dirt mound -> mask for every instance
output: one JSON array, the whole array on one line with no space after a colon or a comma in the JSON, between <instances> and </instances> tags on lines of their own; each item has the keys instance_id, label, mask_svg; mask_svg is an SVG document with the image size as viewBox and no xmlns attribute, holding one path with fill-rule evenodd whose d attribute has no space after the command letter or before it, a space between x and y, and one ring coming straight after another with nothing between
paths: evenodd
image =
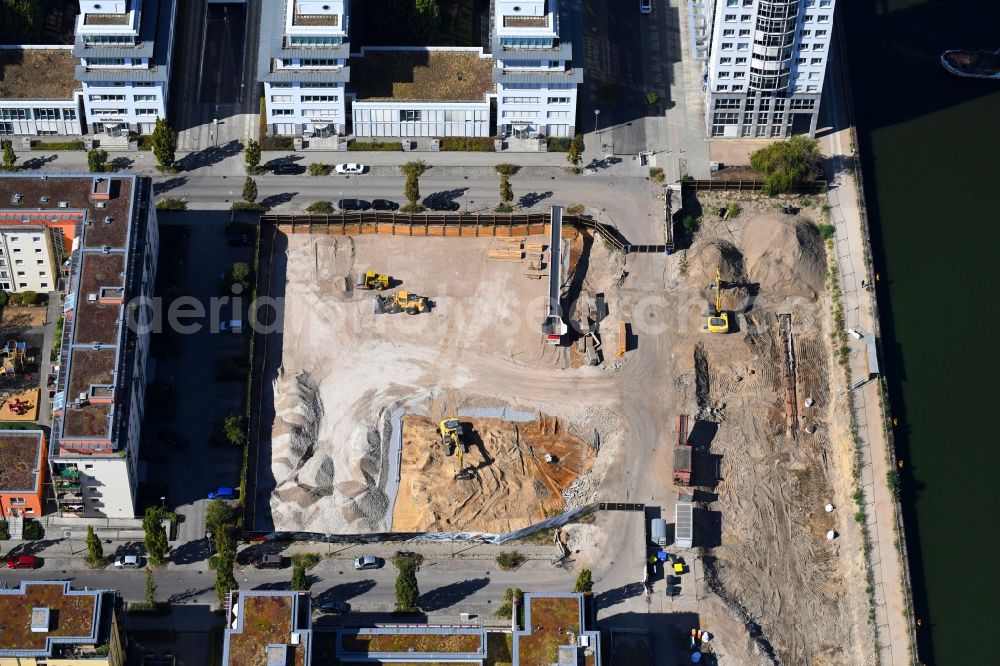
<instances>
[{"instance_id":1,"label":"dirt mound","mask_svg":"<svg viewBox=\"0 0 1000 666\"><path fill-rule=\"evenodd\" d=\"M755 217L748 222L743 230L742 243L749 280L759 284L762 294L777 294L815 299L823 289L826 261L822 238L816 226L809 222L796 218L779 219Z\"/></svg>"},{"instance_id":2,"label":"dirt mound","mask_svg":"<svg viewBox=\"0 0 1000 666\"><path fill-rule=\"evenodd\" d=\"M408 415L403 418L401 480L392 523L392 531L454 531L471 530L500 533L518 529L563 510L562 492L591 467L593 456L590 446L578 438L565 432L556 419L546 417L527 423L508 422L497 419L463 419L471 446L464 458L464 468L474 468L472 480L453 480L459 468L458 455L447 457L434 421L427 417ZM546 453L553 457L552 463L545 460Z\"/></svg>"}]
</instances>

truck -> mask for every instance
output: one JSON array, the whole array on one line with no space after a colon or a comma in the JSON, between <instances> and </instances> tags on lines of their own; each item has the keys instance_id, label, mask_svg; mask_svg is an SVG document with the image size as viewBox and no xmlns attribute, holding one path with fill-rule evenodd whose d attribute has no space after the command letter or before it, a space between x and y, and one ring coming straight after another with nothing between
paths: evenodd
<instances>
[{"instance_id":1,"label":"truck","mask_svg":"<svg viewBox=\"0 0 1000 666\"><path fill-rule=\"evenodd\" d=\"M680 549L688 548L692 548L693 544L693 504L688 501L679 501L675 506L675 546Z\"/></svg>"},{"instance_id":2,"label":"truck","mask_svg":"<svg viewBox=\"0 0 1000 666\"><path fill-rule=\"evenodd\" d=\"M677 444L674 448L673 459L673 481L674 485L685 487L690 486L692 473L692 448L688 436L689 431L688 424L688 417L680 414L678 424L678 437Z\"/></svg>"},{"instance_id":3,"label":"truck","mask_svg":"<svg viewBox=\"0 0 1000 666\"><path fill-rule=\"evenodd\" d=\"M651 519L650 528L651 541L658 546L664 547L668 545L667 536L667 521L661 518Z\"/></svg>"}]
</instances>

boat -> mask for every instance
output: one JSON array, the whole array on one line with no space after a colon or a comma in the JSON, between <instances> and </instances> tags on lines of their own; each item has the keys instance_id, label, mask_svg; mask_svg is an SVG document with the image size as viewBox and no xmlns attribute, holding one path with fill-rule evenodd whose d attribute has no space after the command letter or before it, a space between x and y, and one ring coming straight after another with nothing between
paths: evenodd
<instances>
[{"instance_id":1,"label":"boat","mask_svg":"<svg viewBox=\"0 0 1000 666\"><path fill-rule=\"evenodd\" d=\"M976 50L966 50L958 49L945 51L941 57L941 63L947 71L958 76L971 78L994 79L1000 80L1000 51L989 51L984 49Z\"/></svg>"}]
</instances>

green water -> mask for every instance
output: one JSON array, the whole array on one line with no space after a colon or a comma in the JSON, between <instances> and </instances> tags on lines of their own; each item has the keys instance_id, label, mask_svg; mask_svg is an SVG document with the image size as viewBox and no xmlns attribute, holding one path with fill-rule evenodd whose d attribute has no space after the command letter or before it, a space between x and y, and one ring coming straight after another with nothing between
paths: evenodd
<instances>
[{"instance_id":1,"label":"green water","mask_svg":"<svg viewBox=\"0 0 1000 666\"><path fill-rule=\"evenodd\" d=\"M937 61L944 48L1000 48L1000 2L881 2L843 0L840 10L848 36L851 76L859 125L879 284L886 362L895 415L901 419L896 441L906 465L904 501L917 607L921 662L931 664L999 663L992 638L1000 621L1000 536L993 525L1000 485L1000 439L996 417L1000 410L1000 365L996 341L1000 328L998 296L1000 228L1000 81L965 80L946 74Z\"/></svg>"}]
</instances>

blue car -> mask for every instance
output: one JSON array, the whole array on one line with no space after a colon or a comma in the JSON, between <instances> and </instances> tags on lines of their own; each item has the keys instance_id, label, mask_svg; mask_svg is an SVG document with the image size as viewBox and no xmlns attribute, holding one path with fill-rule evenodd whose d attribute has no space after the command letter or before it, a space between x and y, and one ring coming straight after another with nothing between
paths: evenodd
<instances>
[{"instance_id":1,"label":"blue car","mask_svg":"<svg viewBox=\"0 0 1000 666\"><path fill-rule=\"evenodd\" d=\"M208 493L208 499L232 500L236 498L236 493L234 489L230 487L220 487Z\"/></svg>"}]
</instances>

